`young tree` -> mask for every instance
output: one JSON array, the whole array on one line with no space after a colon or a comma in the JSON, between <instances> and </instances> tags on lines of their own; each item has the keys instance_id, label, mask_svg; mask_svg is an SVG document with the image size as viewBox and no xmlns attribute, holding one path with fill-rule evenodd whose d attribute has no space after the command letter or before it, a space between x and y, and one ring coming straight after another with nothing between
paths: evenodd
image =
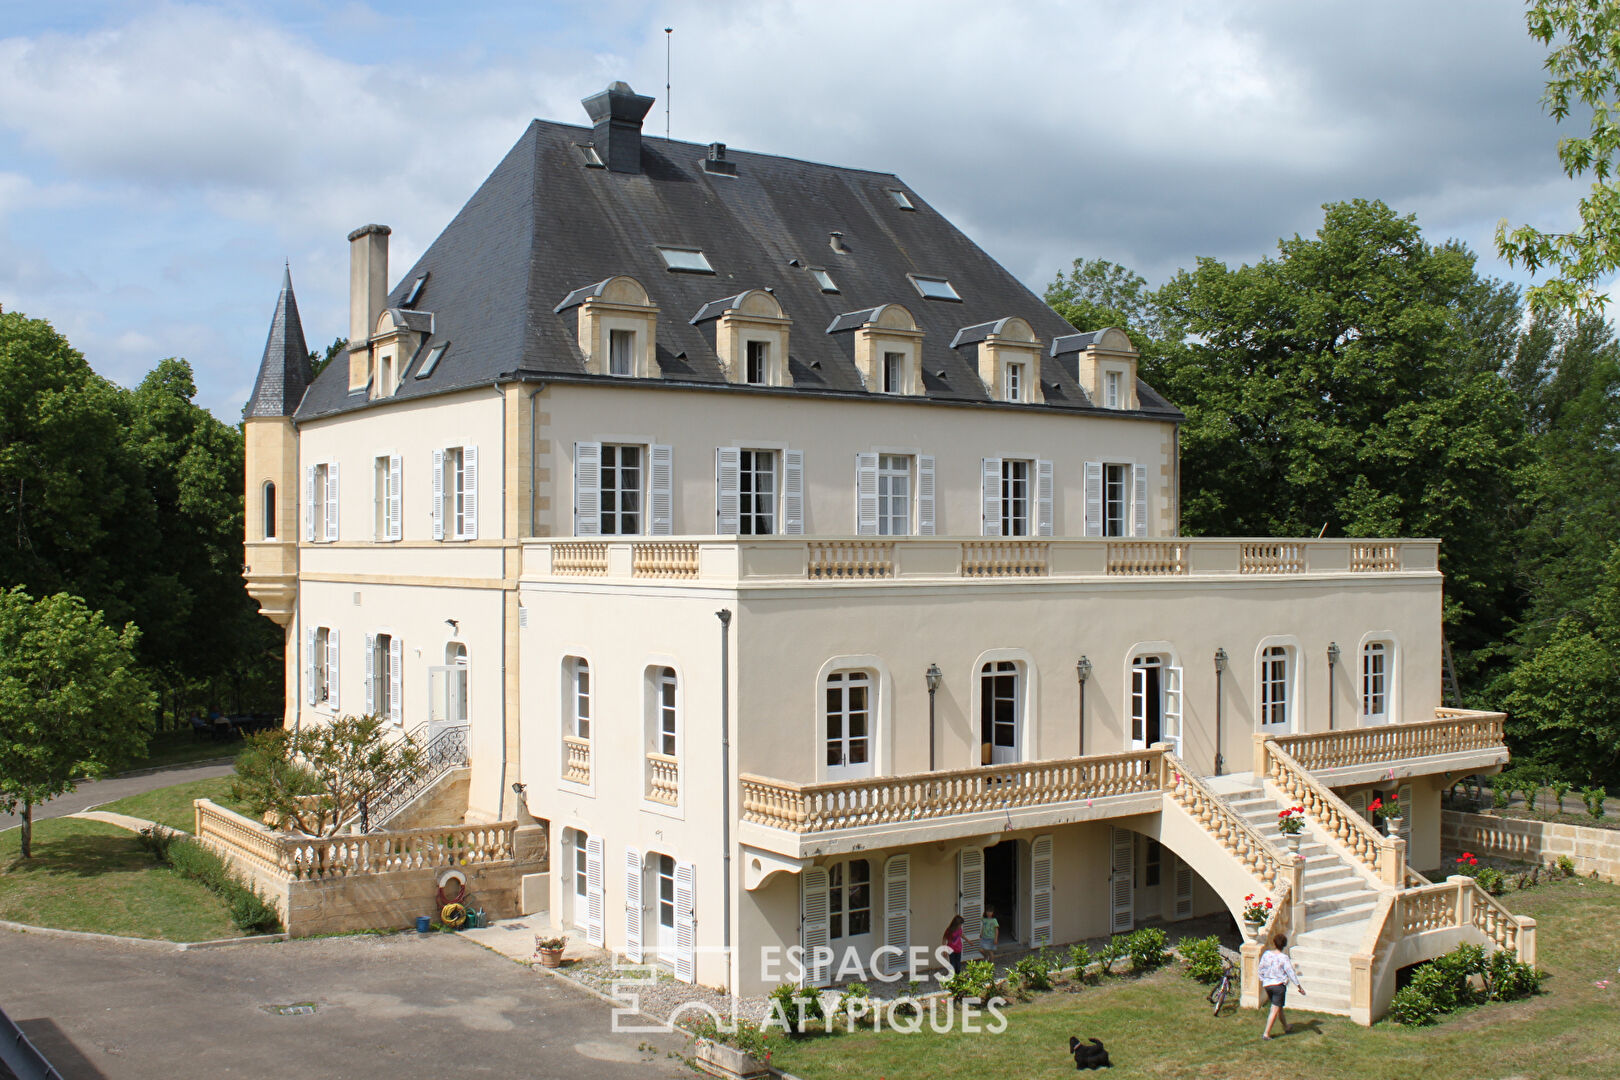
<instances>
[{"instance_id":1,"label":"young tree","mask_svg":"<svg viewBox=\"0 0 1620 1080\"><path fill-rule=\"evenodd\" d=\"M369 715L339 717L326 724L304 726L294 731L274 729L248 738L248 750L239 757L233 794L255 810L309 835L330 835L360 818L363 809L394 788L418 775L424 763L421 749L412 737L392 738L382 717Z\"/></svg>"},{"instance_id":2,"label":"young tree","mask_svg":"<svg viewBox=\"0 0 1620 1080\"><path fill-rule=\"evenodd\" d=\"M75 788L77 777L104 775L110 766L143 750L156 700L134 663L139 631L130 625L116 631L78 598L62 593L35 601L19 586L0 594L0 807L11 813L22 807L21 855L31 858L32 807Z\"/></svg>"}]
</instances>

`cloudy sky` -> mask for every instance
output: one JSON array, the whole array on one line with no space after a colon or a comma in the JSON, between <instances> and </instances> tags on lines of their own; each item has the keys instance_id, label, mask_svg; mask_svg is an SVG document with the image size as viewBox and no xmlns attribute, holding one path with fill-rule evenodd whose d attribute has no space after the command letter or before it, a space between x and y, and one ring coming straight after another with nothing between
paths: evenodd
<instances>
[{"instance_id":1,"label":"cloudy sky","mask_svg":"<svg viewBox=\"0 0 1620 1080\"><path fill-rule=\"evenodd\" d=\"M163 356L185 355L197 370L202 403L232 421L249 393L286 258L312 345L347 332L347 231L373 220L394 227L392 272L402 274L535 116L583 123L579 99L619 77L659 99L647 126L663 133L666 26L673 26L673 136L897 173L1037 291L1077 256L1115 259L1157 282L1201 256L1248 262L1273 251L1278 237L1316 229L1322 202L1368 196L1415 214L1431 238L1459 237L1480 253L1487 273L1523 280L1490 255L1496 221L1567 227L1578 190L1557 169L1555 128L1539 109L1544 50L1528 38L1517 0L1353 2L959 2L467 2L165 4L126 0L0 0L0 305L52 320L103 374L130 385Z\"/></svg>"}]
</instances>

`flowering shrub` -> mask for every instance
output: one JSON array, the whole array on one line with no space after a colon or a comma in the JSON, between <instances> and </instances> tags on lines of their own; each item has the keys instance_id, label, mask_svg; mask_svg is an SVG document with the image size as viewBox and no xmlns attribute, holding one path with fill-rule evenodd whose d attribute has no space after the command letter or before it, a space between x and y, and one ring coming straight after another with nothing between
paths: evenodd
<instances>
[{"instance_id":1,"label":"flowering shrub","mask_svg":"<svg viewBox=\"0 0 1620 1080\"><path fill-rule=\"evenodd\" d=\"M1389 818L1401 816L1402 808L1396 795L1392 795L1387 799L1381 796L1375 797L1369 807L1369 812L1378 820L1382 821Z\"/></svg>"},{"instance_id":2,"label":"flowering shrub","mask_svg":"<svg viewBox=\"0 0 1620 1080\"><path fill-rule=\"evenodd\" d=\"M1478 858L1469 852L1463 852L1457 859L1457 873L1474 878L1477 883L1491 895L1501 895L1506 886L1506 878L1499 869L1480 865Z\"/></svg>"},{"instance_id":3,"label":"flowering shrub","mask_svg":"<svg viewBox=\"0 0 1620 1080\"><path fill-rule=\"evenodd\" d=\"M1244 899L1243 916L1244 922L1263 924L1269 919L1274 906L1273 902L1268 896L1262 900L1256 900L1255 894L1249 894Z\"/></svg>"},{"instance_id":4,"label":"flowering shrub","mask_svg":"<svg viewBox=\"0 0 1620 1080\"><path fill-rule=\"evenodd\" d=\"M1302 805L1281 810L1278 814L1278 828L1284 835L1295 835L1301 833L1304 828L1304 809Z\"/></svg>"}]
</instances>

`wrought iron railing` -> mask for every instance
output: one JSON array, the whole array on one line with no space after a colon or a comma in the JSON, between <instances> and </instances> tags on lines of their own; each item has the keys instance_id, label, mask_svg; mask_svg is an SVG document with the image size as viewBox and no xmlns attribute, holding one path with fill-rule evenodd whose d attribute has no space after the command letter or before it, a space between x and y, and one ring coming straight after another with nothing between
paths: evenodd
<instances>
[{"instance_id":1,"label":"wrought iron railing","mask_svg":"<svg viewBox=\"0 0 1620 1080\"><path fill-rule=\"evenodd\" d=\"M448 770L468 765L468 742L469 724L442 728L429 739L423 751L421 769L369 802L366 808L367 831L378 831L395 815ZM416 739L427 725L421 725L410 734Z\"/></svg>"}]
</instances>

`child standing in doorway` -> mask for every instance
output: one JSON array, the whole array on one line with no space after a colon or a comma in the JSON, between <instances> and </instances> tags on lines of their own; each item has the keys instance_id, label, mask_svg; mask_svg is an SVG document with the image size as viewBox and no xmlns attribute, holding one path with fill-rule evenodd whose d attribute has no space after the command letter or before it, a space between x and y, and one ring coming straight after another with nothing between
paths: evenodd
<instances>
[{"instance_id":1,"label":"child standing in doorway","mask_svg":"<svg viewBox=\"0 0 1620 1080\"><path fill-rule=\"evenodd\" d=\"M999 924L993 907L987 906L984 910L981 925L981 936L980 947L985 959L994 962L996 949L999 938Z\"/></svg>"}]
</instances>

